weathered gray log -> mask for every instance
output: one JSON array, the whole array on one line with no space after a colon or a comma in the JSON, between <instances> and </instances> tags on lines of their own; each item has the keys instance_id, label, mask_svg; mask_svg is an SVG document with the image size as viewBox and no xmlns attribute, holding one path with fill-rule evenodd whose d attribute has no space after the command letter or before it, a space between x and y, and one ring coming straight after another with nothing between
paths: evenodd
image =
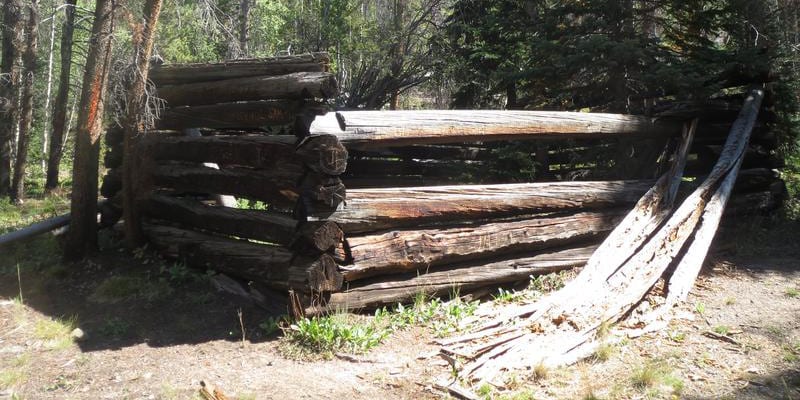
<instances>
[{"instance_id":1,"label":"weathered gray log","mask_svg":"<svg viewBox=\"0 0 800 400\"><path fill-rule=\"evenodd\" d=\"M296 117L310 111L316 113L324 113L323 105L305 100L264 100L262 101L251 101L192 106L183 106L175 107L162 111L155 125L160 129L210 128L214 129L251 128L262 128L267 126L286 125L293 123Z\"/></svg>"},{"instance_id":2,"label":"weathered gray log","mask_svg":"<svg viewBox=\"0 0 800 400\"><path fill-rule=\"evenodd\" d=\"M681 125L670 121L658 122L650 118L628 115L589 113L532 111L448 110L424 110L420 111L349 111L318 117L311 126L311 133L336 134L347 148L366 148L474 141L555 138L553 139L642 136L649 137L679 135Z\"/></svg>"},{"instance_id":3,"label":"weathered gray log","mask_svg":"<svg viewBox=\"0 0 800 400\"><path fill-rule=\"evenodd\" d=\"M211 269L247 279L260 282L272 288L284 290L290 288L305 291L322 291L337 290L341 285L341 275L331 269L335 269L335 262L327 255L322 255L318 258L296 259L290 251L281 246L274 246L214 236L186 230L153 224L147 224L144 229L151 242L167 256L184 260L193 267Z\"/></svg>"},{"instance_id":4,"label":"weathered gray log","mask_svg":"<svg viewBox=\"0 0 800 400\"><path fill-rule=\"evenodd\" d=\"M158 165L152 170L153 185L166 187L182 191L198 193L224 194L260 200L282 207L294 205L299 196L297 184L304 173L303 168L295 164L283 164L279 170L271 171L240 168L231 168L217 169L200 166L170 165Z\"/></svg>"},{"instance_id":5,"label":"weathered gray log","mask_svg":"<svg viewBox=\"0 0 800 400\"><path fill-rule=\"evenodd\" d=\"M397 272L418 270L467 260L491 257L500 254L524 251L534 251L595 238L613 229L623 213L620 209L591 213L577 213L569 215L550 215L513 221L493 222L467 227L419 230L395 231L382 234L346 238L345 243L354 265L341 267L347 281L362 279L366 277Z\"/></svg>"},{"instance_id":6,"label":"weathered gray log","mask_svg":"<svg viewBox=\"0 0 800 400\"><path fill-rule=\"evenodd\" d=\"M195 200L178 198L155 194L148 198L143 206L144 214L150 217L176 222L186 227L200 229L243 238L252 239L283 245L289 245L294 238L297 221L283 214L260 210L251 210L214 206L208 206Z\"/></svg>"},{"instance_id":7,"label":"weathered gray log","mask_svg":"<svg viewBox=\"0 0 800 400\"><path fill-rule=\"evenodd\" d=\"M251 77L208 82L193 83L178 85L163 86L158 88L157 96L166 101L168 107L203 105L241 101L250 101L270 99L326 99L335 96L337 92L337 85L333 75L326 72L301 72L286 75L263 77Z\"/></svg>"},{"instance_id":8,"label":"weathered gray log","mask_svg":"<svg viewBox=\"0 0 800 400\"><path fill-rule=\"evenodd\" d=\"M481 287L497 285L529 280L531 276L549 273L583 265L591 255L596 245L546 251L530 256L517 257L491 262L474 262L449 266L422 274L407 274L378 277L348 285L342 292L332 294L325 306L307 308L307 314L316 314L328 311L370 309L400 303L409 303L421 294L432 296L446 295L456 291L462 293Z\"/></svg>"},{"instance_id":9,"label":"weathered gray log","mask_svg":"<svg viewBox=\"0 0 800 400\"><path fill-rule=\"evenodd\" d=\"M329 68L330 58L326 52L268 58L232 60L218 63L170 64L155 66L149 70L149 79L158 86L192 83L206 81L213 81L256 76L268 76L281 75L299 72L327 72Z\"/></svg>"},{"instance_id":10,"label":"weathered gray log","mask_svg":"<svg viewBox=\"0 0 800 400\"><path fill-rule=\"evenodd\" d=\"M506 216L561 210L584 210L623 206L634 203L649 189L653 181L560 182L515 184L442 186L348 190L346 203L333 213L319 213L310 215L311 220L328 220L336 222L347 233L356 233L458 220L473 220L482 218Z\"/></svg>"}]
</instances>

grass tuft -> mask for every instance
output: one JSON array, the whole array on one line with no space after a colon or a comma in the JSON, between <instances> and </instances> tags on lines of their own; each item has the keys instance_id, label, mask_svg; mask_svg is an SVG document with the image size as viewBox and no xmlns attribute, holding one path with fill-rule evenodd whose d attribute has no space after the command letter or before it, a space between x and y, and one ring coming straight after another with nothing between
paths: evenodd
<instances>
[{"instance_id":1,"label":"grass tuft","mask_svg":"<svg viewBox=\"0 0 800 400\"><path fill-rule=\"evenodd\" d=\"M34 324L34 330L33 334L36 338L47 342L47 347L53 349L63 349L69 347L73 342L71 335L77 324L77 318L73 316L68 318L61 319L61 318L54 319L46 318L38 319Z\"/></svg>"}]
</instances>

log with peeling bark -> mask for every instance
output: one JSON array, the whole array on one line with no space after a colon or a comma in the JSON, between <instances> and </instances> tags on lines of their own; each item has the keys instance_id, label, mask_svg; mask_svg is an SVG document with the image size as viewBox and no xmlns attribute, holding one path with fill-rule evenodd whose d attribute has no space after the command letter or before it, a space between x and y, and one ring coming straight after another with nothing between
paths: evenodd
<instances>
[{"instance_id":1,"label":"log with peeling bark","mask_svg":"<svg viewBox=\"0 0 800 400\"><path fill-rule=\"evenodd\" d=\"M230 60L218 63L169 64L152 67L149 72L151 81L157 86L161 86L223 80L256 76L269 76L282 75L300 72L325 72L329 71L330 58L328 54L323 52L268 58Z\"/></svg>"},{"instance_id":2,"label":"log with peeling bark","mask_svg":"<svg viewBox=\"0 0 800 400\"><path fill-rule=\"evenodd\" d=\"M304 174L303 168L295 164L282 164L280 170L270 171L233 167L221 169L199 166L173 165L157 165L152 172L153 181L156 186L165 187L185 192L224 194L260 200L279 207L290 207L295 204L299 196L297 184Z\"/></svg>"},{"instance_id":3,"label":"log with peeling bark","mask_svg":"<svg viewBox=\"0 0 800 400\"><path fill-rule=\"evenodd\" d=\"M393 231L382 234L345 238L345 245L353 265L342 266L343 274L348 282L372 276L398 272L420 270L452 263L524 251L534 251L597 238L613 229L623 213L617 209L598 212L584 212L565 215L543 215L517 220L498 222L490 221L479 224L453 228Z\"/></svg>"},{"instance_id":4,"label":"log with peeling bark","mask_svg":"<svg viewBox=\"0 0 800 400\"><path fill-rule=\"evenodd\" d=\"M285 125L292 124L297 116L305 114L309 110L316 114L324 114L326 108L318 103L306 100L261 100L204 105L172 107L161 112L156 123L157 129L178 129L197 128L228 129L263 128L269 126Z\"/></svg>"},{"instance_id":5,"label":"log with peeling bark","mask_svg":"<svg viewBox=\"0 0 800 400\"><path fill-rule=\"evenodd\" d=\"M692 246L692 240L710 200L723 182L735 179L763 98L763 90L753 89L749 94L736 121L718 161L709 176L650 236L618 267L594 269L585 269L577 279L537 304L519 307L481 326L476 333L452 340L447 352L473 355L463 371L473 379L493 380L503 371L541 363L547 366L569 364L589 355L598 344L596 333L601 325L618 321L636 306L664 273L668 267L685 254L681 251ZM500 324L510 320L518 321L504 326ZM581 278L587 271L592 272L588 277ZM610 239L619 240L613 233ZM680 179L679 173L674 179Z\"/></svg>"},{"instance_id":6,"label":"log with peeling bark","mask_svg":"<svg viewBox=\"0 0 800 400\"><path fill-rule=\"evenodd\" d=\"M349 190L346 203L333 213L321 213L309 215L310 219L335 221L346 233L359 233L394 228L415 226L459 220L468 220L566 210L587 210L623 206L634 203L652 185L652 181L633 181L563 182L486 185L465 185Z\"/></svg>"},{"instance_id":7,"label":"log with peeling bark","mask_svg":"<svg viewBox=\"0 0 800 400\"><path fill-rule=\"evenodd\" d=\"M342 276L336 269L336 263L327 253L316 257L295 257L292 252L281 246L273 246L200 233L192 231L150 223L145 225L144 229L151 242L167 256L182 259L193 267L211 269L263 283L269 287L282 290L295 289L305 292L313 291L317 292L338 290L341 286Z\"/></svg>"},{"instance_id":8,"label":"log with peeling bark","mask_svg":"<svg viewBox=\"0 0 800 400\"><path fill-rule=\"evenodd\" d=\"M306 314L317 314L329 311L371 309L383 306L413 301L420 294L431 296L447 295L456 291L463 293L479 288L528 280L532 276L554 272L583 265L596 247L595 245L584 245L579 247L542 251L534 255L512 255L504 259L490 262L484 261L477 261L452 265L421 274L405 274L376 277L365 281L347 284L341 292L331 294L325 305L306 308Z\"/></svg>"},{"instance_id":9,"label":"log with peeling bark","mask_svg":"<svg viewBox=\"0 0 800 400\"><path fill-rule=\"evenodd\" d=\"M391 176L418 175L443 179L447 178L456 179L462 176L470 174L475 174L486 166L482 162L466 161L417 160L361 159L350 159L345 177L383 176L390 178Z\"/></svg>"},{"instance_id":10,"label":"log with peeling bark","mask_svg":"<svg viewBox=\"0 0 800 400\"><path fill-rule=\"evenodd\" d=\"M379 149L355 150L351 153L355 157L364 157L377 158L386 157L405 158L426 159L449 160L462 159L460 160L482 161L495 158L491 149L477 146L441 145L420 145L416 146L395 147Z\"/></svg>"},{"instance_id":11,"label":"log with peeling bark","mask_svg":"<svg viewBox=\"0 0 800 400\"><path fill-rule=\"evenodd\" d=\"M423 110L419 111L357 111L337 112L335 116L330 114L317 118L311 126L311 133L336 134L346 147L355 149L426 144L519 139L557 139L642 136L646 137L679 135L680 125L667 121L656 121L647 117L612 114L564 112L530 111L450 110Z\"/></svg>"},{"instance_id":12,"label":"log with peeling bark","mask_svg":"<svg viewBox=\"0 0 800 400\"><path fill-rule=\"evenodd\" d=\"M260 210L249 210L207 205L195 200L177 198L158 194L154 194L147 199L142 206L147 216L154 218L176 222L185 227L210 231L227 235L273 243L286 246L292 242L296 231L297 221L283 214Z\"/></svg>"},{"instance_id":13,"label":"log with peeling bark","mask_svg":"<svg viewBox=\"0 0 800 400\"><path fill-rule=\"evenodd\" d=\"M158 87L157 96L166 102L168 107L204 105L242 101L253 101L273 99L286 99L290 100L309 99L329 99L337 94L337 85L334 77L331 73L323 72L299 72L286 75L250 77L217 81L164 86Z\"/></svg>"}]
</instances>

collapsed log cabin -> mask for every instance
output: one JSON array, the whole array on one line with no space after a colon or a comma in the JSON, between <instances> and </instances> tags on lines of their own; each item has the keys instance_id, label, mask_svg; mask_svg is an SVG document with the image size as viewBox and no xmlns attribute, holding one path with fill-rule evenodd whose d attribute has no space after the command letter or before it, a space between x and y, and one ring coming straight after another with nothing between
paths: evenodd
<instances>
[{"instance_id":1,"label":"collapsed log cabin","mask_svg":"<svg viewBox=\"0 0 800 400\"><path fill-rule=\"evenodd\" d=\"M199 268L216 270L286 295L290 290L301 311L314 314L336 309L367 309L409 301L420 293L443 295L459 290L463 293L525 281L535 275L584 265L601 242L667 168L685 121L699 117L694 144L687 149L684 192L705 178L721 151L736 106L698 103L651 117L592 113L517 111L329 111L325 102L336 93L326 54L318 54L213 64L156 66L151 74L159 96L168 102L156 126L138 145L139 173L134 186L143 221L125 221L141 224L151 243L167 256L182 259ZM757 120L725 218L774 209L786 191L774 168L778 164L766 112ZM122 153L120 131L112 127L107 135L106 175L101 193L110 200L102 213L104 225L112 225L119 219Z\"/></svg>"}]
</instances>

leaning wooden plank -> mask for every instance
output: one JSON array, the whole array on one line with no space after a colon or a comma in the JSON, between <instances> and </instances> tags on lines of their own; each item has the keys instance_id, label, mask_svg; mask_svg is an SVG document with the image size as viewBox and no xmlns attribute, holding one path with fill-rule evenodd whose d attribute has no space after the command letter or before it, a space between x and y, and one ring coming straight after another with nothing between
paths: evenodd
<instances>
[{"instance_id":1,"label":"leaning wooden plank","mask_svg":"<svg viewBox=\"0 0 800 400\"><path fill-rule=\"evenodd\" d=\"M549 366L569 364L589 355L599 342L595 340L597 331L603 324L614 323L627 314L636 306L675 260L682 255L683 250L694 234L710 198L725 178L732 173L735 177L739 162L742 158L763 97L763 90L754 89L750 93L737 119L734 123L724 150L710 175L681 205L639 250L609 276L595 275L598 279L573 281L568 286L578 283L579 287L553 293L551 300L528 317L501 328L494 323L478 329L485 335L470 335L467 342L491 336L491 343L477 341L468 352L476 356L465 368L466 373L476 379L491 380L504 370L544 363ZM531 332L530 327L535 323L537 332Z\"/></svg>"},{"instance_id":2,"label":"leaning wooden plank","mask_svg":"<svg viewBox=\"0 0 800 400\"><path fill-rule=\"evenodd\" d=\"M331 294L327 307L308 308L307 313L317 313L328 310L376 308L399 303L408 303L421 293L427 295L444 295L457 291L469 291L476 288L528 280L532 276L548 273L583 265L597 246L583 246L579 247L545 251L528 257L511 256L512 258L491 262L471 262L449 266L422 274L407 274L377 277L363 282L357 282L349 285L341 292Z\"/></svg>"},{"instance_id":3,"label":"leaning wooden plank","mask_svg":"<svg viewBox=\"0 0 800 400\"><path fill-rule=\"evenodd\" d=\"M346 203L333 213L313 214L310 219L335 221L347 233L358 233L456 220L475 219L571 209L593 209L623 206L634 203L652 185L652 181L598 181L594 182L561 182L485 185L462 185L348 190Z\"/></svg>"},{"instance_id":4,"label":"leaning wooden plank","mask_svg":"<svg viewBox=\"0 0 800 400\"><path fill-rule=\"evenodd\" d=\"M203 105L241 101L250 101L270 99L326 99L335 96L337 92L337 85L333 75L326 72L302 72L285 75L264 77L251 77L209 82L204 82L165 86L158 88L157 95L165 101L169 107Z\"/></svg>"},{"instance_id":5,"label":"leaning wooden plank","mask_svg":"<svg viewBox=\"0 0 800 400\"><path fill-rule=\"evenodd\" d=\"M295 234L297 221L283 214L260 210L249 210L215 206L208 206L193 200L154 194L144 201L143 207L145 214L150 217L177 222L186 227L210 231L238 237L263 241L283 245L290 244Z\"/></svg>"},{"instance_id":6,"label":"leaning wooden plank","mask_svg":"<svg viewBox=\"0 0 800 400\"><path fill-rule=\"evenodd\" d=\"M152 172L153 181L155 185L188 192L224 194L261 200L273 205L284 206L291 206L296 202L299 195L297 183L304 173L301 167L294 164L284 164L280 170L276 171L255 170L243 168L233 168L217 169L201 166L171 165L157 165Z\"/></svg>"},{"instance_id":7,"label":"leaning wooden plank","mask_svg":"<svg viewBox=\"0 0 800 400\"><path fill-rule=\"evenodd\" d=\"M680 134L680 125L667 121L656 121L651 118L629 115L590 113L534 111L454 110L423 110L415 111L342 111L333 116L318 117L311 126L311 132L336 134L348 148L365 148L473 141L552 138L559 139L575 138L647 136L670 136Z\"/></svg>"},{"instance_id":8,"label":"leaning wooden plank","mask_svg":"<svg viewBox=\"0 0 800 400\"><path fill-rule=\"evenodd\" d=\"M145 232L152 243L169 257L180 258L195 267L216 270L246 279L257 281L275 289L297 289L305 292L338 290L341 286L342 278L336 271L336 263L327 255L307 258L294 256L289 250L281 246L274 246L215 236L187 230L152 224L145 224Z\"/></svg>"},{"instance_id":9,"label":"leaning wooden plank","mask_svg":"<svg viewBox=\"0 0 800 400\"><path fill-rule=\"evenodd\" d=\"M393 231L383 234L346 238L345 242L353 262L353 266L343 266L342 270L347 282L367 277L397 272L418 270L473 259L485 258L514 252L539 250L599 237L612 229L624 213L616 209L602 212L590 212L567 215L552 215L505 222L491 222L469 227L417 230Z\"/></svg>"},{"instance_id":10,"label":"leaning wooden plank","mask_svg":"<svg viewBox=\"0 0 800 400\"><path fill-rule=\"evenodd\" d=\"M319 104L305 100L264 100L260 101L237 102L194 106L182 106L170 108L161 112L155 125L160 129L176 129L199 128L225 129L240 128L261 128L269 126L292 124L297 116L310 109L321 113L322 109Z\"/></svg>"},{"instance_id":11,"label":"leaning wooden plank","mask_svg":"<svg viewBox=\"0 0 800 400\"><path fill-rule=\"evenodd\" d=\"M233 60L217 63L167 64L154 67L150 69L149 78L156 86L160 86L222 80L255 76L266 76L283 75L298 72L328 72L330 60L329 54L322 52L306 54L268 58Z\"/></svg>"}]
</instances>

